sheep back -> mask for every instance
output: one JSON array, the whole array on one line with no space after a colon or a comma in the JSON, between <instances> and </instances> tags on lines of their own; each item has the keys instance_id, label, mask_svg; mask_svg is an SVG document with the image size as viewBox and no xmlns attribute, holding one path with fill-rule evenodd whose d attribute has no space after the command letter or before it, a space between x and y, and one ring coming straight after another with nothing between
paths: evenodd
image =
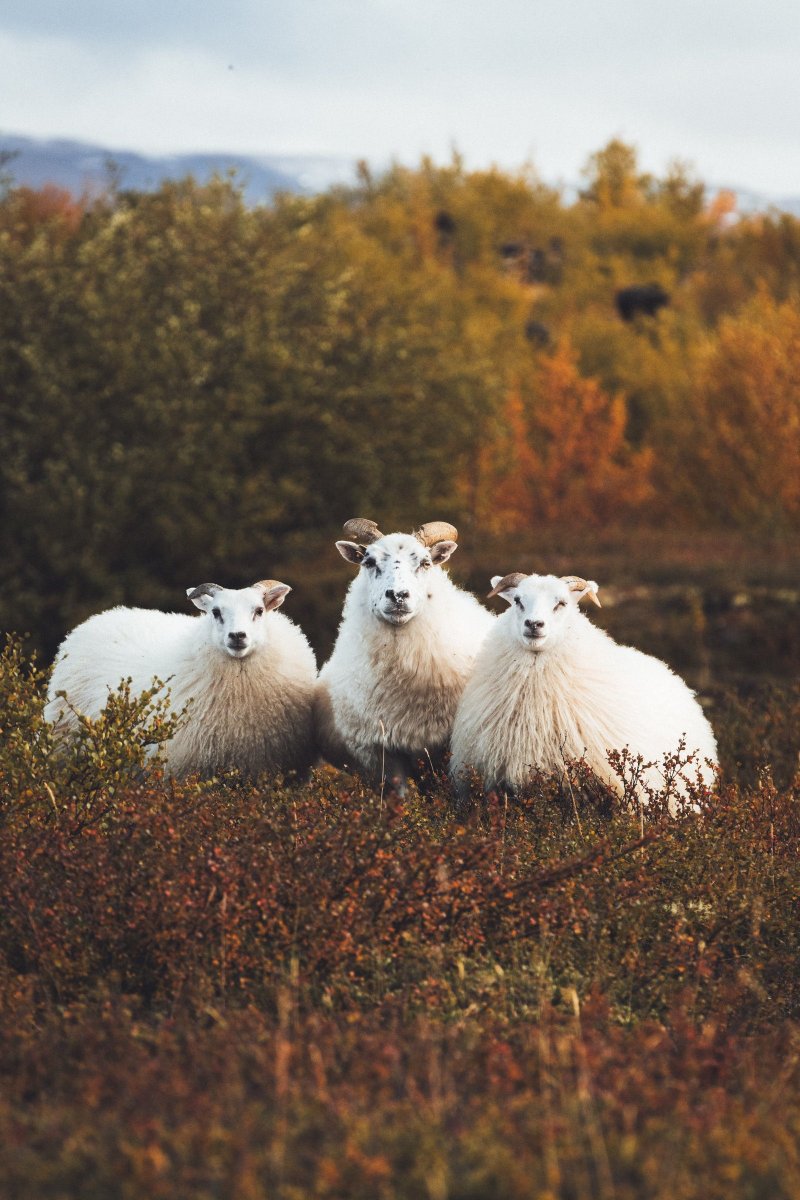
<instances>
[{"instance_id":1,"label":"sheep back","mask_svg":"<svg viewBox=\"0 0 800 1200\"><path fill-rule=\"evenodd\" d=\"M55 693L64 691L73 709L94 719L103 711L109 692L130 677L132 695L140 694L158 677L169 691L170 707L176 713L188 705L187 715L163 750L166 772L179 776L192 772L208 775L233 767L252 777L262 771L306 771L313 759L312 709L316 670L314 655L302 631L280 612L268 612L263 619L270 624L268 641L245 660L229 659L208 643L202 623L209 618L139 609L116 608L90 618L67 636L58 652L51 679L45 717L67 735L78 725L76 714Z\"/></svg>"},{"instance_id":2,"label":"sheep back","mask_svg":"<svg viewBox=\"0 0 800 1200\"><path fill-rule=\"evenodd\" d=\"M688 753L697 753L700 775L709 782L714 773L704 760L717 761L716 741L709 724L691 690L665 663L636 649L620 645L580 615L570 637L553 653L532 654L518 647L507 636L502 617L486 641L458 708L453 731L451 773L462 788L466 770L473 767L489 786L523 787L534 769L560 773L566 761L584 758L594 773L618 792L623 785L608 763L607 751L627 747L646 762L656 764L645 773L647 783L656 788L663 785L663 760L684 742Z\"/></svg>"}]
</instances>

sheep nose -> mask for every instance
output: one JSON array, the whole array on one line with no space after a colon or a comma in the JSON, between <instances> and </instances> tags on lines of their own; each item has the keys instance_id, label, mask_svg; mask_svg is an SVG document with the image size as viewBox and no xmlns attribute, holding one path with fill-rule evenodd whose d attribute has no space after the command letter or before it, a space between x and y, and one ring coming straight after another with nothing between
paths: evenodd
<instances>
[{"instance_id":1,"label":"sheep nose","mask_svg":"<svg viewBox=\"0 0 800 1200\"><path fill-rule=\"evenodd\" d=\"M228 641L233 646L243 646L247 640L247 635L246 631L238 631L228 633Z\"/></svg>"},{"instance_id":2,"label":"sheep nose","mask_svg":"<svg viewBox=\"0 0 800 1200\"><path fill-rule=\"evenodd\" d=\"M524 623L526 628L532 631L537 632L543 629L545 624L544 620L534 620L526 619Z\"/></svg>"},{"instance_id":3,"label":"sheep nose","mask_svg":"<svg viewBox=\"0 0 800 1200\"><path fill-rule=\"evenodd\" d=\"M409 590L397 590L387 589L385 593L386 597L391 601L398 604L407 600L410 594Z\"/></svg>"}]
</instances>

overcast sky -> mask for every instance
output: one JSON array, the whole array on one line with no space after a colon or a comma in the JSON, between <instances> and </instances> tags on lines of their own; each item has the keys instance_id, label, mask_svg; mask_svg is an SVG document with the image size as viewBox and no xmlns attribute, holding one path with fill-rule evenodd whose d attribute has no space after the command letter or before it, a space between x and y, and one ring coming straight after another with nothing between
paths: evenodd
<instances>
[{"instance_id":1,"label":"overcast sky","mask_svg":"<svg viewBox=\"0 0 800 1200\"><path fill-rule=\"evenodd\" d=\"M643 167L661 172L673 157L689 161L708 184L736 184L776 196L800 194L800 0L216 0L4 0L0 6L0 131L45 137L61 136L150 153L224 151L263 154L327 154L384 163L393 157L414 165L425 152L444 162L455 146L472 166L517 167L531 160L547 182L576 182L588 155L617 135L637 145Z\"/></svg>"}]
</instances>

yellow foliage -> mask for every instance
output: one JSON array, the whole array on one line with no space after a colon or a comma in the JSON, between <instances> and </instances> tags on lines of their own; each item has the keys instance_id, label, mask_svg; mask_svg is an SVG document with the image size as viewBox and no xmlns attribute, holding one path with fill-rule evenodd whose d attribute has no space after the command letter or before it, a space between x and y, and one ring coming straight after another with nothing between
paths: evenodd
<instances>
[{"instance_id":1,"label":"yellow foliage","mask_svg":"<svg viewBox=\"0 0 800 1200\"><path fill-rule=\"evenodd\" d=\"M764 291L741 316L723 319L716 338L710 342L700 365L694 398L693 427L686 439L691 475L721 519L745 522L784 523L795 527L800 519L800 308L794 303L777 304Z\"/></svg>"}]
</instances>

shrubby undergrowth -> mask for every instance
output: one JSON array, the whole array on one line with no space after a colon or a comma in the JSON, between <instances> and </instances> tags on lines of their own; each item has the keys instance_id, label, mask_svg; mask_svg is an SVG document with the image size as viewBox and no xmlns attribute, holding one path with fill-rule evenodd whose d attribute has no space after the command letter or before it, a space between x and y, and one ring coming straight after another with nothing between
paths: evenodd
<instances>
[{"instance_id":1,"label":"shrubby undergrowth","mask_svg":"<svg viewBox=\"0 0 800 1200\"><path fill-rule=\"evenodd\" d=\"M728 705L726 768L717 796L697 796L703 811L672 818L612 799L574 768L567 788L542 778L518 803L496 797L459 816L446 781L431 780L403 801L323 767L308 781L166 781L145 765L146 745L169 734L156 694L133 700L122 691L70 751L57 753L41 718L43 678L12 643L0 660L2 825L0 832L0 1141L17 1149L0 1166L0 1191L9 1196L302 1197L791 1196L798 1190L800 959L800 778L796 770L798 694L774 699L785 730L779 784L741 735L753 722L744 704Z\"/></svg>"}]
</instances>

